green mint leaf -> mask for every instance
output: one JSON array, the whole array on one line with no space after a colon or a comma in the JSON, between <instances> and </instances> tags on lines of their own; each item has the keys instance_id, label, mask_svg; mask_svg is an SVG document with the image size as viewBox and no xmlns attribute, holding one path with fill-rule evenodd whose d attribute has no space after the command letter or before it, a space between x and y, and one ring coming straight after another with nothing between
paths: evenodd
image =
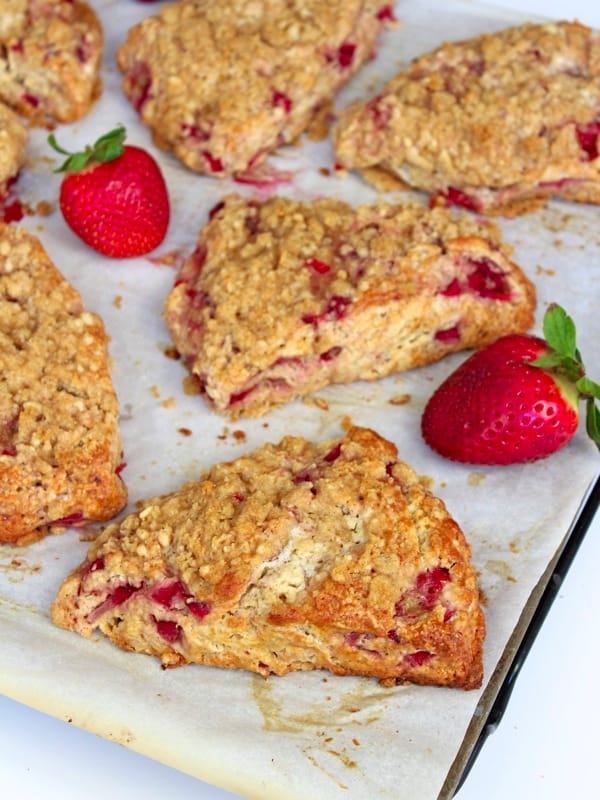
<instances>
[{"instance_id":1,"label":"green mint leaf","mask_svg":"<svg viewBox=\"0 0 600 800\"><path fill-rule=\"evenodd\" d=\"M569 356L574 359L577 357L576 340L576 330L575 325L572 319L560 305L556 304L551 304L548 308L544 317L543 325L544 335L549 346L561 354Z\"/></svg>"}]
</instances>

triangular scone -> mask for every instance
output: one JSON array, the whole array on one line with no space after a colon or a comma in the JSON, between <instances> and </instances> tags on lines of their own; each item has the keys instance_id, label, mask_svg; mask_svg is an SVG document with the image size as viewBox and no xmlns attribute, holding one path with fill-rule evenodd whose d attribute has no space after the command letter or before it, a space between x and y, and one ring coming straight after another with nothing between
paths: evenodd
<instances>
[{"instance_id":1,"label":"triangular scone","mask_svg":"<svg viewBox=\"0 0 600 800\"><path fill-rule=\"evenodd\" d=\"M526 331L533 323L535 287L514 262L496 227L467 215L457 216L444 209L429 209L417 203L353 207L334 198L321 198L307 203L277 196L262 202L231 194L216 206L199 235L195 251L186 260L166 301L165 314L175 345L212 408L231 417L260 414L275 406L333 384L375 379L433 362L452 352L482 346L505 334Z\"/></svg>"},{"instance_id":2,"label":"triangular scone","mask_svg":"<svg viewBox=\"0 0 600 800\"><path fill-rule=\"evenodd\" d=\"M100 71L103 43L102 24L89 3L73 0L0 0L0 98L19 113L31 118L37 123L69 122L83 117L101 91Z\"/></svg>"},{"instance_id":3,"label":"triangular scone","mask_svg":"<svg viewBox=\"0 0 600 800\"><path fill-rule=\"evenodd\" d=\"M25 161L26 155L26 147L28 140L28 131L15 112L14 112L0 101L0 205L4 202L8 195L11 184L15 181Z\"/></svg>"},{"instance_id":4,"label":"triangular scone","mask_svg":"<svg viewBox=\"0 0 600 800\"><path fill-rule=\"evenodd\" d=\"M281 675L293 670L326 669L334 673L369 676L384 680L473 688L481 685L484 624L476 577L463 533L441 502L425 489L412 469L398 460L396 447L369 429L353 428L342 438L319 444L288 436L277 445L268 444L231 462L218 465L172 494L148 500L140 511L110 525L92 546L84 563L65 580L51 609L54 623L87 636L98 628L122 649L159 656L166 667L190 662Z\"/></svg>"},{"instance_id":5,"label":"triangular scone","mask_svg":"<svg viewBox=\"0 0 600 800\"><path fill-rule=\"evenodd\" d=\"M335 93L375 54L377 36L393 16L388 0L264 0L258 3L232 0L181 0L163 5L155 15L147 15L129 30L117 53L117 63L123 73L123 92L139 113L141 122L150 128L156 145L173 152L189 169L219 177L235 174L242 180L260 183L266 176L257 170L273 150L298 139L302 133L327 119Z\"/></svg>"},{"instance_id":6,"label":"triangular scone","mask_svg":"<svg viewBox=\"0 0 600 800\"><path fill-rule=\"evenodd\" d=\"M415 59L407 68L388 81L372 98L355 100L340 112L333 135L336 158L345 168L361 170L370 181L384 172L402 181L405 187L423 190L432 195L433 202L458 205L483 214L516 216L544 205L550 197L600 204L600 34L582 24L564 21L541 24L528 23L461 41L449 42Z\"/></svg>"},{"instance_id":7,"label":"triangular scone","mask_svg":"<svg viewBox=\"0 0 600 800\"><path fill-rule=\"evenodd\" d=\"M100 317L84 309L81 297L56 268L36 237L13 225L0 225L0 541L21 544L41 537L55 528L112 518L126 504L126 488L119 474L122 460L122 445L118 427L118 403L110 376L106 333Z\"/></svg>"}]
</instances>

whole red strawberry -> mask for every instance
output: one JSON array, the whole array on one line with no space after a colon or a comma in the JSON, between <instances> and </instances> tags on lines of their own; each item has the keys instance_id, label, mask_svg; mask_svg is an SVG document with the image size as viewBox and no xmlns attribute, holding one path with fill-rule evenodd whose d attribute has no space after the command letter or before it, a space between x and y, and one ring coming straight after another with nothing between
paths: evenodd
<instances>
[{"instance_id":1,"label":"whole red strawberry","mask_svg":"<svg viewBox=\"0 0 600 800\"><path fill-rule=\"evenodd\" d=\"M166 184L159 167L151 155L141 148L124 144L126 132L121 125L100 138L82 152L71 154L59 147L53 135L47 138L53 149L69 157L57 171L65 172L60 191L60 206L64 219L72 230L94 250L110 257L121 258L144 255L154 249L163 241L169 224L170 206Z\"/></svg>"},{"instance_id":2,"label":"whole red strawberry","mask_svg":"<svg viewBox=\"0 0 600 800\"><path fill-rule=\"evenodd\" d=\"M573 436L578 426L580 398L586 401L587 432L600 448L600 413L594 398L600 398L600 386L587 378L576 343L574 322L559 305L552 304L544 317L545 340L534 336L517 334L503 337L473 354L439 386L425 407L421 425L423 437L430 447L446 458L465 463L495 465L504 465L531 461L546 457L565 445Z\"/></svg>"}]
</instances>

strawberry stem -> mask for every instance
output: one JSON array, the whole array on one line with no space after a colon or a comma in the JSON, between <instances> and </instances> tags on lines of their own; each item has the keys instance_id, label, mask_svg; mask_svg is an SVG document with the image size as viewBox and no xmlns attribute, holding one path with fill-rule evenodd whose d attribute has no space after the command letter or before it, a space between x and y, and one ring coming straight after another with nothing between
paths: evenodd
<instances>
[{"instance_id":1,"label":"strawberry stem","mask_svg":"<svg viewBox=\"0 0 600 800\"><path fill-rule=\"evenodd\" d=\"M54 134L50 134L47 140L51 147L59 153L68 156L64 163L54 172L78 173L88 166L95 163L105 163L116 159L123 153L126 130L124 126L120 125L97 139L92 146L87 145L84 151L72 153L62 148L57 142Z\"/></svg>"},{"instance_id":2,"label":"strawberry stem","mask_svg":"<svg viewBox=\"0 0 600 800\"><path fill-rule=\"evenodd\" d=\"M548 308L544 317L543 326L544 336L551 351L528 363L537 366L564 378L571 382L577 392L578 399L586 400L586 430L592 441L600 448L600 410L596 404L596 399L600 399L600 385L589 378L586 374L576 342L576 327L573 320L562 307L553 302Z\"/></svg>"},{"instance_id":3,"label":"strawberry stem","mask_svg":"<svg viewBox=\"0 0 600 800\"><path fill-rule=\"evenodd\" d=\"M600 450L600 412L593 399L588 399L586 403L586 429L588 434L598 447Z\"/></svg>"}]
</instances>

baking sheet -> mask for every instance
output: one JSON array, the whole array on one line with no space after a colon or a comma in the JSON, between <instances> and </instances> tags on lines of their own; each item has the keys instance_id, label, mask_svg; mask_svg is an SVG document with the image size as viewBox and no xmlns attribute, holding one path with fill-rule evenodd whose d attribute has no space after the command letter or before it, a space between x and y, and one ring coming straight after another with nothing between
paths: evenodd
<instances>
[{"instance_id":1,"label":"baking sheet","mask_svg":"<svg viewBox=\"0 0 600 800\"><path fill-rule=\"evenodd\" d=\"M209 209L227 192L255 193L252 187L195 175L152 146L149 136L121 95L114 55L127 27L158 7L119 0L94 0L106 33L104 94L86 120L57 129L57 139L72 150L121 122L128 127L130 142L149 148L160 162L171 192L172 222L166 241L152 257L117 263L95 255L67 230L57 210L49 216L28 216L22 223L37 234L61 270L82 294L88 307L102 316L110 334L115 383L120 399L130 502L174 489L206 467L293 432L316 440L340 434L343 417L374 428L397 444L401 457L423 475L461 525L470 541L486 604L485 686L474 692L411 686L384 689L373 681L311 673L269 678L194 666L163 672L155 659L123 653L102 639L87 640L53 627L49 619L49 606L64 575L82 559L88 547L74 530L24 548L0 547L0 692L250 799L311 800L450 797L456 780L447 774L464 759L501 679L511 640L528 622L542 583L598 470L597 452L581 430L569 446L546 461L507 468L473 468L442 461L424 446L419 433L421 409L435 387L465 356L371 384L359 383L318 392L328 409L298 401L256 420L230 422L208 411L202 400L182 392L183 366L164 355L171 340L159 314L174 277L173 259L191 250ZM560 301L576 319L583 357L592 376L600 375L600 322L595 312L600 274L598 209L553 202L547 209L519 220L499 221L506 239L515 247L515 259L538 285L538 332L545 307L550 301ZM400 26L383 34L377 56L338 97L340 108L353 96L367 96L410 59L449 38L460 38L522 20L516 15L466 2L413 2L396 3ZM322 174L334 164L330 143L303 141L269 159L276 169L293 176L273 190L302 200L326 193L351 202L373 202L377 193L358 177ZM34 207L39 200L56 202L60 178L51 172L57 164L41 130L33 132L30 148L30 167L18 182L21 199ZM389 403L397 394L410 394L411 402L400 407ZM387 199L409 199L408 195L393 192Z\"/></svg>"}]
</instances>

